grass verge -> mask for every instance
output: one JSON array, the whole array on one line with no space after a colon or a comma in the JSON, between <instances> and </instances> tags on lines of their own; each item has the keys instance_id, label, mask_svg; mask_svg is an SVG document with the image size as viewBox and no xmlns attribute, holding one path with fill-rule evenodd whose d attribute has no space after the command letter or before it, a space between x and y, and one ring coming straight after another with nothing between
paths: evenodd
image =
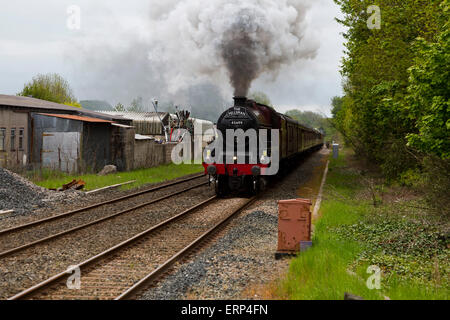
<instances>
[{"instance_id":1,"label":"grass verge","mask_svg":"<svg viewBox=\"0 0 450 320\"><path fill-rule=\"evenodd\" d=\"M180 165L171 164L153 168L130 171L131 172L120 172L105 176L99 176L95 174L77 175L73 175L51 170L45 169L38 171L28 172L25 176L34 183L45 188L52 189L58 188L74 179L81 179L86 182L85 191L93 190L108 186L136 180L135 183L120 187L125 190L139 187L143 185L162 182L175 179L184 176L196 173L200 173L205 169L200 165L192 165L182 164Z\"/></svg>"},{"instance_id":2,"label":"grass verge","mask_svg":"<svg viewBox=\"0 0 450 320\"><path fill-rule=\"evenodd\" d=\"M329 173L325 187L320 219L316 222L313 248L292 260L288 273L277 288L277 296L283 299L296 300L342 300L346 291L368 300L397 299L449 299L449 260L448 223L442 221L442 217L434 216L424 208L420 198L398 198L394 201L373 201L375 199L383 199L383 193L389 193L384 185L367 185L368 177L363 176L350 160L352 156L349 151L345 151L338 159L330 161ZM373 273L367 273L369 266L378 266L381 271L381 289L369 289L366 282Z\"/></svg>"}]
</instances>

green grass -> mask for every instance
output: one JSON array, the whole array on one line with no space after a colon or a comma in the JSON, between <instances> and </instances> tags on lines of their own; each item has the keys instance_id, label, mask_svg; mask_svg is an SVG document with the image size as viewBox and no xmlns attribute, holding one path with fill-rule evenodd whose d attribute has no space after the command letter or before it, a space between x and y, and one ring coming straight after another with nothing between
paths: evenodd
<instances>
[{"instance_id":1,"label":"green grass","mask_svg":"<svg viewBox=\"0 0 450 320\"><path fill-rule=\"evenodd\" d=\"M44 169L40 171L27 172L26 177L36 184L45 188L52 189L58 188L74 179L80 179L86 182L85 191L93 190L108 186L136 180L135 183L121 187L123 189L131 189L148 184L161 182L178 178L183 176L202 172L204 168L200 165L188 165L184 164L180 165L170 164L162 166L148 169L135 170L128 172L120 172L106 176L99 176L95 174L75 175L66 174L61 172L48 170Z\"/></svg>"},{"instance_id":2,"label":"green grass","mask_svg":"<svg viewBox=\"0 0 450 320\"><path fill-rule=\"evenodd\" d=\"M281 281L277 295L283 298L293 300L343 300L345 292L361 296L368 300L382 300L386 296L392 299L449 299L449 251L446 243L440 236L439 229L434 226L430 217L427 227L413 219L405 218L404 213L398 208L399 204L385 204L375 208L369 199L359 198L360 191L365 188L357 171L350 167L347 161L348 153L344 152L339 159L330 161L330 169L324 191L324 199L321 209L322 217L317 221L313 240L314 246L306 252L299 254L291 263L287 276ZM365 283L370 275L366 271L369 265L377 265L382 269L381 290L370 290Z\"/></svg>"}]
</instances>

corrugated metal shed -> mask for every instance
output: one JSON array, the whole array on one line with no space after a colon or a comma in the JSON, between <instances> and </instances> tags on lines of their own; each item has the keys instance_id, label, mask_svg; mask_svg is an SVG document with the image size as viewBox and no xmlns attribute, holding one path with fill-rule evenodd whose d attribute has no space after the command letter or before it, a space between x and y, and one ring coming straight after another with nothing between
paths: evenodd
<instances>
[{"instance_id":1,"label":"corrugated metal shed","mask_svg":"<svg viewBox=\"0 0 450 320\"><path fill-rule=\"evenodd\" d=\"M119 116L131 120L137 134L146 135L164 135L164 131L160 119L161 118L165 126L169 125L170 116L169 113L133 112L123 111L125 112L113 111L98 111L101 113L112 116Z\"/></svg>"},{"instance_id":2,"label":"corrugated metal shed","mask_svg":"<svg viewBox=\"0 0 450 320\"><path fill-rule=\"evenodd\" d=\"M106 165L110 163L111 155L112 121L74 115L58 114L32 113L31 116L33 120L33 147L32 158L34 163L53 169L69 172L77 172L89 170L98 171Z\"/></svg>"}]
</instances>

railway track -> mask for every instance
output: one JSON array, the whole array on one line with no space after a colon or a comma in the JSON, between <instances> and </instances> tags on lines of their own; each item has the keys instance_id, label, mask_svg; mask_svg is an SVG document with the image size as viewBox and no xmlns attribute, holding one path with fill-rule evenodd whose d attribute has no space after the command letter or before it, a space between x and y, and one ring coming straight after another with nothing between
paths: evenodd
<instances>
[{"instance_id":1,"label":"railway track","mask_svg":"<svg viewBox=\"0 0 450 320\"><path fill-rule=\"evenodd\" d=\"M101 299L105 300L118 299L128 299L134 296L145 286L154 281L173 265L225 224L255 200L255 197L250 199L218 199L214 196L168 219L77 265L81 273L81 285L79 289L69 289L66 283L68 275L65 271L50 278L9 298L10 300L27 299L49 300L62 299Z\"/></svg>"},{"instance_id":2,"label":"railway track","mask_svg":"<svg viewBox=\"0 0 450 320\"><path fill-rule=\"evenodd\" d=\"M195 176L148 189L128 195L67 212L14 227L0 231L0 259L10 255L34 246L83 229L112 219L158 202L162 201L208 184L208 182L203 182L192 185L197 180L204 178L204 174ZM151 193L172 187L181 185L185 183L189 184L188 186L145 201L140 201L139 197L144 197ZM105 207L101 214L91 214L92 210L96 209ZM130 199L134 202L138 201L138 204L130 204ZM28 241L24 243L24 239L32 239ZM124 203L119 206L118 203ZM119 207L119 210L114 208Z\"/></svg>"}]
</instances>

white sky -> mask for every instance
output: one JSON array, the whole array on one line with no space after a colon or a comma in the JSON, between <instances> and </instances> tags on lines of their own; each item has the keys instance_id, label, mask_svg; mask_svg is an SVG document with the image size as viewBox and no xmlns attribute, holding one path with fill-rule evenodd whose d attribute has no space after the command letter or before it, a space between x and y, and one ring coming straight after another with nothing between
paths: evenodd
<instances>
[{"instance_id":1,"label":"white sky","mask_svg":"<svg viewBox=\"0 0 450 320\"><path fill-rule=\"evenodd\" d=\"M35 74L53 72L58 73L68 80L74 90L76 97L80 100L92 99L108 101L113 104L118 101L117 92L103 93L93 97L93 90L86 91L82 77L73 69L77 67L71 59L76 52L71 52L72 43L104 41L114 44L120 49L119 38L130 31L143 37L150 31L145 29L145 21L151 9L148 1L138 0L121 1L117 0L17 0L13 1L3 1L0 10L0 94L17 94ZM275 81L270 81L263 76L253 83L252 91L258 90L267 93L278 110L283 112L293 108L316 111L329 114L331 97L342 94L341 79L339 68L343 53L343 38L341 34L344 30L333 18L340 16L339 9L332 0L316 0L307 15L308 25L308 38L317 40L321 44L317 57L283 69ZM66 11L71 4L81 6L82 13L81 30L77 31L69 30L66 25L68 15Z\"/></svg>"}]
</instances>

